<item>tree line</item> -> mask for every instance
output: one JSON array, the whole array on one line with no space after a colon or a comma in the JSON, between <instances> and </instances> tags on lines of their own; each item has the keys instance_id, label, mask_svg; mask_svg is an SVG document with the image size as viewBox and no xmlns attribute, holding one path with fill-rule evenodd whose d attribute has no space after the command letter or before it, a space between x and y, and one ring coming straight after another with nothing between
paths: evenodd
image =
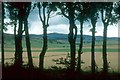
<instances>
[{"instance_id":1,"label":"tree line","mask_svg":"<svg viewBox=\"0 0 120 80\"><path fill-rule=\"evenodd\" d=\"M43 46L39 56L39 66L40 70L44 70L44 60L45 54L48 48L47 40L48 42L47 35L47 29L49 26L49 22L52 15L54 13L57 15L61 15L68 19L69 23L69 27L68 40L70 47L70 59L71 57L70 64L70 69L71 71L75 71L76 70L81 72L81 55L83 52L83 30L84 24L86 21L90 21L91 23L92 28L91 30L92 34L91 55L91 69L92 73L95 73L96 69L95 56L95 42L96 24L98 21L98 19L101 19L104 29L103 30L103 44L102 48L103 64L103 72L108 72L107 52L107 30L108 26L114 24L118 22L120 18L120 2L76 2L34 2L36 3L30 2L2 2L2 48L2 66L4 69L4 32L5 24L4 20L5 18L5 14L8 13L8 15L7 15L11 21L10 20L9 25L13 25L14 27L14 31L15 51L15 60L14 65L17 67L22 67L23 60L22 59L23 48L22 47L22 38L23 32L25 32L25 36L26 44L28 59L28 64L29 68L34 68L33 63L31 51L31 47L29 33L28 18L33 9L38 8L40 22L42 22L43 32ZM77 52L78 56L78 62L76 63L75 59L76 55L76 41L78 29L77 28L75 21L79 21L80 29L80 39L79 48ZM5 11L7 8L8 12ZM60 10L60 12L56 12L59 10ZM77 69L75 66L77 65Z\"/></svg>"}]
</instances>

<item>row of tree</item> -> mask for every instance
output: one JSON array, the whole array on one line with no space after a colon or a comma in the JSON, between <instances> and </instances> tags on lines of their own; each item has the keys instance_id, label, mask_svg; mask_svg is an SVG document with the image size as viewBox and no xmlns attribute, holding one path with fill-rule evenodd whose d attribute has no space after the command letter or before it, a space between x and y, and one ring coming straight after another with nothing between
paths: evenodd
<instances>
[{"instance_id":1,"label":"row of tree","mask_svg":"<svg viewBox=\"0 0 120 80\"><path fill-rule=\"evenodd\" d=\"M40 70L43 70L44 68L44 57L48 47L47 42L47 29L49 26L49 20L53 13L56 13L57 15L61 15L65 17L69 20L69 30L68 39L70 46L70 59L71 57L70 64L70 69L71 71L75 71L76 70L81 71L81 57L83 45L83 25L85 21L90 21L92 26L91 33L92 31L92 35L91 54L91 67L92 73L95 73L96 69L95 71L95 36L96 30L95 32L96 26L97 21L98 23L98 19L101 19L103 24L104 29L103 32L103 72L108 72L107 52L106 50L107 48L107 31L108 25L112 24L117 23L120 17L120 2L77 2L38 2L34 3L30 2L18 2L20 3L14 2L6 2L2 3L2 46L2 58L3 68L4 66L4 36L3 32L5 25L4 27L5 21L4 23L5 14L8 13L10 14L8 15L7 15L11 21L9 24L12 25L14 25L14 31L15 49L15 65L18 67L22 66L22 61L23 63L22 56L22 51L23 53L22 46L22 35L24 31L25 33L26 43L28 58L28 64L31 69L33 66L32 56L31 51L30 41L29 34L28 18L33 9L38 8L39 13L39 17L42 23L43 29L43 45L41 53L40 51L39 62L39 66ZM75 64L76 50L76 43L77 31L77 27L75 23L76 20L80 22L80 41L78 53L78 58L77 69L75 69L76 63ZM7 8L8 12L5 11ZM60 10L60 12L56 12L59 10Z\"/></svg>"}]
</instances>

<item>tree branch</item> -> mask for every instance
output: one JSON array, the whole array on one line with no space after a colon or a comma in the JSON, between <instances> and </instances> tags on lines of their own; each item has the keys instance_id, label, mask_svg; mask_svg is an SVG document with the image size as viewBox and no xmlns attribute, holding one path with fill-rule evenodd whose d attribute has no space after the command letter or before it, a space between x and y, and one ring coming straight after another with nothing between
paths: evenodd
<instances>
[{"instance_id":1,"label":"tree branch","mask_svg":"<svg viewBox=\"0 0 120 80\"><path fill-rule=\"evenodd\" d=\"M55 16L56 16L55 12L54 12L50 14L50 18L51 18Z\"/></svg>"},{"instance_id":2,"label":"tree branch","mask_svg":"<svg viewBox=\"0 0 120 80\"><path fill-rule=\"evenodd\" d=\"M48 13L47 24L47 26L50 18L50 14L52 11L51 9Z\"/></svg>"},{"instance_id":3,"label":"tree branch","mask_svg":"<svg viewBox=\"0 0 120 80\"><path fill-rule=\"evenodd\" d=\"M43 20L41 16L40 4L40 2L38 3L39 15L40 19L42 22L43 24Z\"/></svg>"},{"instance_id":4,"label":"tree branch","mask_svg":"<svg viewBox=\"0 0 120 80\"><path fill-rule=\"evenodd\" d=\"M68 18L69 20L69 16L68 16L64 13L63 9L60 9L64 17Z\"/></svg>"},{"instance_id":5,"label":"tree branch","mask_svg":"<svg viewBox=\"0 0 120 80\"><path fill-rule=\"evenodd\" d=\"M28 5L26 12L27 16L28 17L30 13L31 7L31 3L26 4Z\"/></svg>"},{"instance_id":6,"label":"tree branch","mask_svg":"<svg viewBox=\"0 0 120 80\"><path fill-rule=\"evenodd\" d=\"M112 9L113 7L111 5L109 12L108 19L106 23L109 24L110 18L112 14L111 11L112 13Z\"/></svg>"},{"instance_id":7,"label":"tree branch","mask_svg":"<svg viewBox=\"0 0 120 80\"><path fill-rule=\"evenodd\" d=\"M45 25L46 20L45 13L45 7L43 5L43 24ZM44 3L43 2L43 4L44 4Z\"/></svg>"},{"instance_id":8,"label":"tree branch","mask_svg":"<svg viewBox=\"0 0 120 80\"><path fill-rule=\"evenodd\" d=\"M102 22L105 23L105 22L103 14L103 8L101 11Z\"/></svg>"}]
</instances>

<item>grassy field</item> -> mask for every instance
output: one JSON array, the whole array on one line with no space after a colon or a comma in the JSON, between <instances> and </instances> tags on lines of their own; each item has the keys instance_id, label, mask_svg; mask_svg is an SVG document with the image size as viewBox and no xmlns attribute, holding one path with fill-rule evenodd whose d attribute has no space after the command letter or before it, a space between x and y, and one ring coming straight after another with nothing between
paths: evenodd
<instances>
[{"instance_id":1,"label":"grassy field","mask_svg":"<svg viewBox=\"0 0 120 80\"><path fill-rule=\"evenodd\" d=\"M44 64L45 68L50 68L52 66L64 67L64 65L57 65L53 60L53 59L66 58L67 54L67 52L47 52L45 56L45 66ZM110 68L110 71L118 71L118 53L116 52L108 52L108 60ZM91 59L90 55L91 56L90 52L86 52L82 54L82 60L86 63L82 64L82 69L85 70L90 70ZM96 64L97 64L99 70L103 69L102 68L102 53L100 52L96 52L95 56L96 60ZM6 52L5 55L5 63L13 63L14 59L14 53L12 52ZM41 53L37 52L34 52L32 53L34 65L38 67L39 55ZM23 54L23 59L25 65L28 61L27 57L27 53L25 51Z\"/></svg>"},{"instance_id":2,"label":"grassy field","mask_svg":"<svg viewBox=\"0 0 120 80\"><path fill-rule=\"evenodd\" d=\"M69 43L67 41L59 40L53 40L49 39L48 42L48 52L69 52ZM42 47L42 39L36 39L32 38L31 41L31 47L33 52L40 52ZM118 40L108 40L107 43L107 52L118 52L119 51L118 48ZM13 40L5 39L5 52L14 52L14 40L12 39ZM91 52L91 43L89 42L84 42L83 47L83 52ZM95 48L95 52L102 52L102 41L96 41ZM23 48L23 51L27 52L26 51L26 47L25 43L26 45L24 38L23 39L23 44L22 42L23 46L22 44ZM78 51L79 42L76 42L76 45ZM52 50L49 48L54 48ZM38 48L37 50L35 49ZM57 49L54 49L55 48Z\"/></svg>"},{"instance_id":3,"label":"grassy field","mask_svg":"<svg viewBox=\"0 0 120 80\"><path fill-rule=\"evenodd\" d=\"M54 49L53 47L53 50L49 50L46 52L69 52L69 49L67 48L62 48ZM109 49L108 47L107 52L118 52L118 49L110 48ZM92 50L89 48L85 48L84 47L83 52L90 52ZM9 49L11 50L5 49L5 52L14 52L14 49L13 48ZM101 48L97 48L96 47L95 52L102 52L102 49ZM32 52L40 52L41 50L42 49L36 50L33 49ZM25 49L22 51L26 52L26 49ZM77 48L77 50L78 50L78 49Z\"/></svg>"},{"instance_id":4,"label":"grassy field","mask_svg":"<svg viewBox=\"0 0 120 80\"><path fill-rule=\"evenodd\" d=\"M51 66L66 67L63 65L56 65L56 63L52 60L54 59L58 59L62 57L65 58L70 51L69 46L69 45L68 41L60 40L55 40L49 39L48 42L48 48L47 52L45 56L45 68L50 68ZM118 50L119 52L118 47L118 40L108 40L107 45L107 50L108 60L110 68L110 71L118 71ZM14 44L14 40L13 38L9 39L5 38L5 64L13 63L14 61L14 51L15 53ZM34 65L38 67L39 55L42 48L42 39L32 38L31 41L31 47L33 59ZM85 70L90 70L91 59L90 55L91 57L90 51L91 53L91 42L89 42L85 41L83 45L83 49L82 60L86 63L82 64L82 69ZM96 65L97 65L99 70L103 69L102 68L102 41L96 41L95 51ZM27 64L28 61L27 56L26 48L25 44L25 40L23 37L23 44L22 42L23 50L23 56L24 64ZM77 50L76 49L76 54L77 56L78 45L79 47L79 42L76 42L76 46Z\"/></svg>"},{"instance_id":5,"label":"grassy field","mask_svg":"<svg viewBox=\"0 0 120 80\"><path fill-rule=\"evenodd\" d=\"M52 60L54 59L65 58L69 52L69 47L65 47L58 45L60 46L48 47L48 48L47 52L45 56L45 63L44 67L46 68L50 68L51 66L64 67L66 66L62 65L56 65L56 63ZM118 70L118 47L119 46L115 45L110 46L109 44L107 51L108 56L108 60L110 68L109 67L110 71L114 71L117 72ZM82 64L82 69L86 71L86 70L90 70L91 59L90 55L91 57L90 51L91 49L90 48L92 47L84 45L83 49L82 60L86 63ZM102 46L96 46L95 53L96 63L98 67L99 72L102 68ZM14 59L14 48L5 48L5 63L13 63ZM33 59L34 65L38 67L39 55L42 48L31 48L32 52ZM27 56L26 48L23 48L23 56L24 64L27 64L28 61ZM76 50L76 54L77 56L77 52ZM53 44L56 45L58 44ZM67 45L69 45L68 43ZM78 50L78 47L77 48Z\"/></svg>"}]
</instances>

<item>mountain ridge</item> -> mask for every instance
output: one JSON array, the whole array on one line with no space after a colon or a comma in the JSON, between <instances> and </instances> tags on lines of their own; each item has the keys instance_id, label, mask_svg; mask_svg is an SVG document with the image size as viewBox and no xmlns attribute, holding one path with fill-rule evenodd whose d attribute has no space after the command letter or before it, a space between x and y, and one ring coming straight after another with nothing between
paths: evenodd
<instances>
[{"instance_id":1,"label":"mountain ridge","mask_svg":"<svg viewBox=\"0 0 120 80\"><path fill-rule=\"evenodd\" d=\"M68 40L68 34L56 33L49 33L48 35L47 33L48 39L64 40ZM91 35L83 35L84 42L85 41L91 41L92 37ZM35 34L30 34L30 38L42 38L42 34L39 35ZM108 40L116 40L120 39L119 37L107 37ZM96 36L95 35L96 41L100 41L104 38L101 36ZM9 36L14 37L14 35L12 34L8 34L6 33L3 35L7 36L11 37ZM77 39L75 40L79 41L80 39L80 35L77 35ZM24 34L23 36L25 36Z\"/></svg>"}]
</instances>

